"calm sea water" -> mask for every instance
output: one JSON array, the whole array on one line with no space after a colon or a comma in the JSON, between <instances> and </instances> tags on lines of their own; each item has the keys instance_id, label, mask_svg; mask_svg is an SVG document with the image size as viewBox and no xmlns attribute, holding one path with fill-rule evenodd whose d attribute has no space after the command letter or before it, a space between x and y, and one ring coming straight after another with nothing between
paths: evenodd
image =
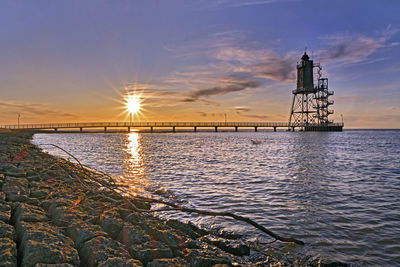
<instances>
[{"instance_id":1,"label":"calm sea water","mask_svg":"<svg viewBox=\"0 0 400 267\"><path fill-rule=\"evenodd\" d=\"M249 217L282 235L291 235L306 242L305 247L277 242L266 248L277 257L288 260L296 259L321 258L327 261L339 261L360 265L400 265L400 131L347 131L342 132L298 132L180 133L173 134L159 133L99 134L36 134L33 142L39 144L52 143L63 147L87 165L111 174L122 176L125 182L131 185L131 190L143 193L148 191L181 201L193 207L221 211L230 211ZM250 226L224 219L177 214L181 220L192 220L199 224L243 234L244 239L266 241L272 240ZM43 146L51 154L67 157L55 148ZM261 144L256 145L250 140L260 140Z\"/></svg>"}]
</instances>

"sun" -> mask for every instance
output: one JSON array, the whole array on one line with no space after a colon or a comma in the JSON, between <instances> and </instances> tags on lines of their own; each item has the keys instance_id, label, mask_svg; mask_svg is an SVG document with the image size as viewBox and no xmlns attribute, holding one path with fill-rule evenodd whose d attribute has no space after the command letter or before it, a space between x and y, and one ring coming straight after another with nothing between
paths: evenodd
<instances>
[{"instance_id":1,"label":"sun","mask_svg":"<svg viewBox=\"0 0 400 267\"><path fill-rule=\"evenodd\" d=\"M137 95L130 95L126 97L125 102L126 107L127 111L131 114L135 114L140 111L141 107L141 100L139 96Z\"/></svg>"}]
</instances>

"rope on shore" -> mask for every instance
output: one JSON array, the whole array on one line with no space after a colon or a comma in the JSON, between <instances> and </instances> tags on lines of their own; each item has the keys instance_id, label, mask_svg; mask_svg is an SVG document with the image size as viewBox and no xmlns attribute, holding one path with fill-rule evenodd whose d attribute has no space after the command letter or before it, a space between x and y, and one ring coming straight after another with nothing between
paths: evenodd
<instances>
[{"instance_id":1,"label":"rope on shore","mask_svg":"<svg viewBox=\"0 0 400 267\"><path fill-rule=\"evenodd\" d=\"M52 144L38 144L44 146L52 146L61 150L67 154L77 162L84 176L91 181L96 183L118 195L121 200L116 200L111 197L103 195L101 197L116 204L120 204L123 202L127 203L135 212L145 212L149 213L167 211L179 211L209 216L214 216L229 217L249 224L267 234L275 239L273 242L277 240L284 242L291 242L300 245L306 244L302 241L292 237L282 236L268 229L256 222L246 217L229 212L218 212L206 210L203 210L185 207L177 204L157 199L140 196L131 196L130 198L125 195L123 195L119 188L126 188L126 186L120 184L116 184L114 178L103 172L95 170L95 172L81 164L81 162L74 156L59 146ZM145 201L145 202L162 204L171 207L173 208L168 208L156 210L145 210L137 208L135 204L130 199L138 200ZM94 177L94 174L100 177ZM107 178L107 181L102 179Z\"/></svg>"}]
</instances>

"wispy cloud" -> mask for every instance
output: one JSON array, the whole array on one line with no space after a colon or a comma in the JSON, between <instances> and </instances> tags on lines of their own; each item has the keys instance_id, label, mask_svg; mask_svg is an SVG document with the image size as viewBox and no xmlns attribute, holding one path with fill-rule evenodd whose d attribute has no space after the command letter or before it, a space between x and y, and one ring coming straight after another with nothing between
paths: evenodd
<instances>
[{"instance_id":1,"label":"wispy cloud","mask_svg":"<svg viewBox=\"0 0 400 267\"><path fill-rule=\"evenodd\" d=\"M10 114L13 113L17 114L18 113L24 114L30 116L39 116L59 117L63 117L67 119L76 119L80 117L75 114L60 111L56 109L53 109L47 106L42 104L32 103L25 103L9 101L0 100L0 109L2 112Z\"/></svg>"},{"instance_id":2,"label":"wispy cloud","mask_svg":"<svg viewBox=\"0 0 400 267\"><path fill-rule=\"evenodd\" d=\"M216 7L220 6L225 7L239 7L250 6L261 5L265 5L282 2L287 2L302 1L300 0L214 0L216 1L211 1L211 5L208 1L208 6L211 7Z\"/></svg>"},{"instance_id":3,"label":"wispy cloud","mask_svg":"<svg viewBox=\"0 0 400 267\"><path fill-rule=\"evenodd\" d=\"M203 97L224 95L229 93L236 92L251 88L255 88L261 85L260 81L253 79L249 75L245 74L241 74L237 73L238 74L233 74L229 76L220 78L219 81L219 85L207 88L193 90L188 93L186 98L182 100L185 102L193 102Z\"/></svg>"},{"instance_id":4,"label":"wispy cloud","mask_svg":"<svg viewBox=\"0 0 400 267\"><path fill-rule=\"evenodd\" d=\"M370 36L354 33L340 33L322 37L320 39L329 45L328 48L315 51L315 54L318 59L322 61L344 64L358 63L367 61L371 63L381 59L377 58L370 58L378 49L386 47L394 47L398 44L389 41L390 38L400 30L390 25L385 30L380 31L374 36Z\"/></svg>"},{"instance_id":5,"label":"wispy cloud","mask_svg":"<svg viewBox=\"0 0 400 267\"><path fill-rule=\"evenodd\" d=\"M247 107L239 106L241 107L235 107L234 109L238 112L247 112L251 111L251 109Z\"/></svg>"}]
</instances>

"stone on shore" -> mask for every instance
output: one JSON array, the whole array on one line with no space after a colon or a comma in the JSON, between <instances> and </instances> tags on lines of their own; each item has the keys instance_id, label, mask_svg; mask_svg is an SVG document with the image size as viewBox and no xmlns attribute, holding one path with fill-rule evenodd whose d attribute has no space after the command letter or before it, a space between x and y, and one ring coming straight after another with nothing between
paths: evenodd
<instances>
[{"instance_id":1,"label":"stone on shore","mask_svg":"<svg viewBox=\"0 0 400 267\"><path fill-rule=\"evenodd\" d=\"M160 242L155 241L151 241L151 242L144 243L144 244L132 245L128 248L129 252L134 258L139 259L142 263L146 265L149 262L155 259L164 258L173 258L173 254L170 248L164 244Z\"/></svg>"},{"instance_id":2,"label":"stone on shore","mask_svg":"<svg viewBox=\"0 0 400 267\"><path fill-rule=\"evenodd\" d=\"M145 266L150 267L172 267L170 266L178 267L182 267L187 266L187 264L182 258L178 257L176 258L158 259L156 259L150 262Z\"/></svg>"},{"instance_id":3,"label":"stone on shore","mask_svg":"<svg viewBox=\"0 0 400 267\"><path fill-rule=\"evenodd\" d=\"M113 258L111 258L99 263L98 267L139 267L144 265L138 260L132 259Z\"/></svg>"},{"instance_id":4,"label":"stone on shore","mask_svg":"<svg viewBox=\"0 0 400 267\"><path fill-rule=\"evenodd\" d=\"M43 263L39 263L34 266L36 267L74 267L73 265L65 263L59 264L49 264Z\"/></svg>"},{"instance_id":5,"label":"stone on shore","mask_svg":"<svg viewBox=\"0 0 400 267\"><path fill-rule=\"evenodd\" d=\"M2 221L6 223L9 223L11 216L11 209L10 205L9 205L5 203L0 202L0 221Z\"/></svg>"},{"instance_id":6,"label":"stone on shore","mask_svg":"<svg viewBox=\"0 0 400 267\"><path fill-rule=\"evenodd\" d=\"M99 225L95 225L85 224L77 223L79 224L74 224L68 227L66 233L67 236L71 238L74 242L74 247L79 250L81 247L85 242L98 236L104 236L108 235L106 233L102 231L101 227Z\"/></svg>"},{"instance_id":7,"label":"stone on shore","mask_svg":"<svg viewBox=\"0 0 400 267\"><path fill-rule=\"evenodd\" d=\"M9 201L24 201L28 199L29 193L29 188L28 184L29 184L28 180L25 178L9 177L7 176L4 181L2 188L3 191L6 195L6 200Z\"/></svg>"},{"instance_id":8,"label":"stone on shore","mask_svg":"<svg viewBox=\"0 0 400 267\"><path fill-rule=\"evenodd\" d=\"M14 213L13 219L14 223L17 223L21 221L30 222L40 222L47 221L48 219L43 209L39 207L25 203L18 203L15 209L15 215Z\"/></svg>"},{"instance_id":9,"label":"stone on shore","mask_svg":"<svg viewBox=\"0 0 400 267\"><path fill-rule=\"evenodd\" d=\"M0 238L9 238L13 240L15 240L15 233L14 228L13 226L2 221L0 221Z\"/></svg>"},{"instance_id":10,"label":"stone on shore","mask_svg":"<svg viewBox=\"0 0 400 267\"><path fill-rule=\"evenodd\" d=\"M6 267L17 267L17 248L15 242L9 238L5 237L6 238L0 238L0 262L1 266Z\"/></svg>"},{"instance_id":11,"label":"stone on shore","mask_svg":"<svg viewBox=\"0 0 400 267\"><path fill-rule=\"evenodd\" d=\"M19 244L20 255L22 259L22 267L32 267L39 263L46 263L50 264L63 263L68 263L79 267L79 258L78 253L75 248L74 249L72 240L65 236L55 227L43 222L27 222L21 221L17 223L17 240Z\"/></svg>"},{"instance_id":12,"label":"stone on shore","mask_svg":"<svg viewBox=\"0 0 400 267\"><path fill-rule=\"evenodd\" d=\"M81 248L79 249L79 253L81 261L82 266L86 266L91 267L96 266L102 262L104 262L112 258L120 258L124 260L129 260L131 258L128 252L123 248L122 244L110 238L102 236L97 236L82 244Z\"/></svg>"}]
</instances>

